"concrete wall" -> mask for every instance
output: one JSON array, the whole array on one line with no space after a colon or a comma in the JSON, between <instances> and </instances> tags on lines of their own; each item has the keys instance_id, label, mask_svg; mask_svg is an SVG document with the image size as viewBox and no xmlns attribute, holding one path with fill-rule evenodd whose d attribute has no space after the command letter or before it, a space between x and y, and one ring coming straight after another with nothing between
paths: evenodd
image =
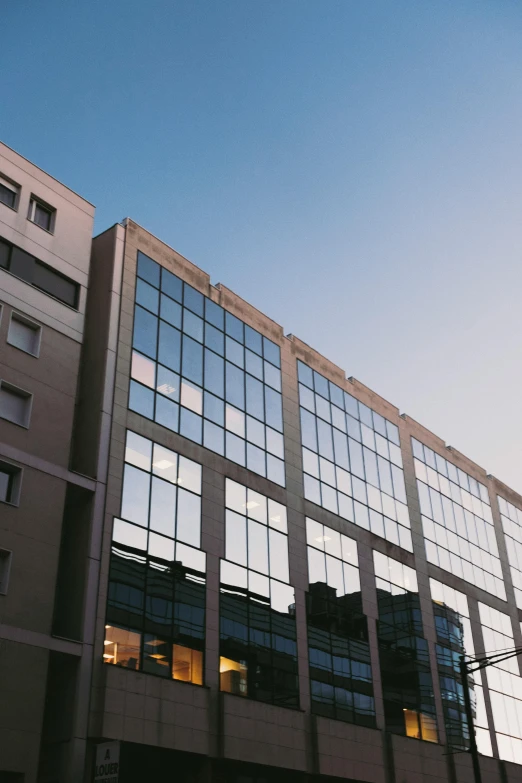
<instances>
[{"instance_id":1,"label":"concrete wall","mask_svg":"<svg viewBox=\"0 0 522 783\"><path fill-rule=\"evenodd\" d=\"M0 202L0 235L81 285L78 312L0 268L0 378L33 394L30 422L26 428L0 418L0 458L23 469L19 506L0 503L0 547L12 551L12 562L7 595L0 595L0 713L0 772L25 773L25 783L37 780L50 651L60 651L65 655L78 656L80 646L53 636L53 618L67 486L76 485L91 493L95 485L70 471L70 456L82 342L94 209L89 203L4 145L0 145L0 174L18 184L21 189L17 211ZM12 311L27 316L42 327L40 351L37 358L9 344L7 338ZM53 234L28 221L29 201L32 193L57 209Z\"/></svg>"}]
</instances>

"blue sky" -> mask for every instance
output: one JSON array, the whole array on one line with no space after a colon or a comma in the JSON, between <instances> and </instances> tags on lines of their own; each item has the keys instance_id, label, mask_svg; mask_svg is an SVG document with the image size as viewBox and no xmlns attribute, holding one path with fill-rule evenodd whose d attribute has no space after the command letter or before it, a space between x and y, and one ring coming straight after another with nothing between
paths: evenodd
<instances>
[{"instance_id":1,"label":"blue sky","mask_svg":"<svg viewBox=\"0 0 522 783\"><path fill-rule=\"evenodd\" d=\"M98 232L128 215L169 244L296 335L511 486L522 492L522 263L522 8L518 0L262 0L91 1L7 2L2 11L4 33L0 57L0 138L95 204Z\"/></svg>"}]
</instances>

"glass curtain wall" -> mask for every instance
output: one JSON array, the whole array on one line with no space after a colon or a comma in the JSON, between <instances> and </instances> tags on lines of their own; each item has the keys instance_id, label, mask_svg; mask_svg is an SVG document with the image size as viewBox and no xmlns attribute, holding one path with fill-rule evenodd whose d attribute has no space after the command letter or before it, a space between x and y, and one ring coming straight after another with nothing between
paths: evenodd
<instances>
[{"instance_id":1,"label":"glass curtain wall","mask_svg":"<svg viewBox=\"0 0 522 783\"><path fill-rule=\"evenodd\" d=\"M138 253L129 408L173 431L281 485L285 485L282 412L280 347L268 339L142 253Z\"/></svg>"},{"instance_id":2,"label":"glass curtain wall","mask_svg":"<svg viewBox=\"0 0 522 783\"><path fill-rule=\"evenodd\" d=\"M460 673L460 657L463 653L471 657L475 656L469 616L468 603L466 595L430 577L430 589L432 597L437 638L436 654L447 739L448 745L457 750L469 750L469 728L466 716L462 680ZM476 672L469 680L476 740L480 754L491 756L492 751L482 686L481 672Z\"/></svg>"},{"instance_id":3,"label":"glass curtain wall","mask_svg":"<svg viewBox=\"0 0 522 783\"><path fill-rule=\"evenodd\" d=\"M205 628L206 555L200 550L201 522L201 465L128 430L126 441L123 487L120 518L114 519L111 551L104 651L104 662L165 677L202 685L204 680L203 667Z\"/></svg>"},{"instance_id":4,"label":"glass curtain wall","mask_svg":"<svg viewBox=\"0 0 522 783\"><path fill-rule=\"evenodd\" d=\"M506 539L506 543L507 551L517 607L522 610L522 511L500 496L497 496L504 534Z\"/></svg>"},{"instance_id":5,"label":"glass curtain wall","mask_svg":"<svg viewBox=\"0 0 522 783\"><path fill-rule=\"evenodd\" d=\"M367 726L375 726L375 711L367 623L362 607L356 541L312 519L306 519L309 589L306 599L308 634L308 646L312 709L317 714Z\"/></svg>"},{"instance_id":6,"label":"glass curtain wall","mask_svg":"<svg viewBox=\"0 0 522 783\"><path fill-rule=\"evenodd\" d=\"M505 601L506 597L488 492L485 486L412 437L412 444L426 551L428 561L494 595Z\"/></svg>"},{"instance_id":7,"label":"glass curtain wall","mask_svg":"<svg viewBox=\"0 0 522 783\"><path fill-rule=\"evenodd\" d=\"M379 615L378 628L378 638L386 727L392 733L433 742L438 740L432 678L429 660L428 644L423 637L423 629L416 574L413 569L381 553L373 551Z\"/></svg>"},{"instance_id":8,"label":"glass curtain wall","mask_svg":"<svg viewBox=\"0 0 522 783\"><path fill-rule=\"evenodd\" d=\"M485 669L488 684L499 755L501 759L522 765L522 680L517 657L513 657L494 666L490 666ZM507 652L515 649L511 620L509 616L479 601L479 610L485 653Z\"/></svg>"},{"instance_id":9,"label":"glass curtain wall","mask_svg":"<svg viewBox=\"0 0 522 783\"><path fill-rule=\"evenodd\" d=\"M288 538L286 508L273 500L234 481L226 478L226 502L225 559L221 561L220 579L220 686L222 691L288 707L298 707L297 653L294 588L290 585L288 559Z\"/></svg>"},{"instance_id":10,"label":"glass curtain wall","mask_svg":"<svg viewBox=\"0 0 522 783\"><path fill-rule=\"evenodd\" d=\"M412 552L412 545L398 427L365 405L302 362L298 361L299 393L304 484L304 494L307 499L360 526Z\"/></svg>"}]
</instances>

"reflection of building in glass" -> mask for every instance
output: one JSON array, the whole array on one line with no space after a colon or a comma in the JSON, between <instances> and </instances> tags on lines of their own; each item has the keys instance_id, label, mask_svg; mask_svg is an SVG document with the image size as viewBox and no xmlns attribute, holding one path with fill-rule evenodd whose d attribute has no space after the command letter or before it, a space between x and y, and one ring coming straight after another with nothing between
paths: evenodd
<instances>
[{"instance_id":1,"label":"reflection of building in glass","mask_svg":"<svg viewBox=\"0 0 522 783\"><path fill-rule=\"evenodd\" d=\"M110 563L105 640L103 658L105 662L203 685L203 659L205 628L205 584L206 556L199 550L201 521L201 465L128 430L126 437L124 477L120 519L114 519Z\"/></svg>"},{"instance_id":2,"label":"reflection of building in glass","mask_svg":"<svg viewBox=\"0 0 522 783\"><path fill-rule=\"evenodd\" d=\"M464 628L462 619L457 612L445 605L441 605L434 601L433 605L437 638L436 653L447 740L448 744L454 748L464 750L469 748L469 729L465 711L462 681L459 668L460 656L465 654L464 637ZM469 676L470 692L473 709L474 722L477 715L475 690L473 678Z\"/></svg>"},{"instance_id":3,"label":"reflection of building in glass","mask_svg":"<svg viewBox=\"0 0 522 783\"><path fill-rule=\"evenodd\" d=\"M401 563L374 550L374 558L379 616L378 627L378 638L386 727L393 733L433 742L438 740L432 680L427 642L423 636L422 618L415 571Z\"/></svg>"},{"instance_id":4,"label":"reflection of building in glass","mask_svg":"<svg viewBox=\"0 0 522 783\"><path fill-rule=\"evenodd\" d=\"M375 711L370 656L366 618L362 612L361 592L338 596L336 589L324 583L310 584L307 601L308 645L312 706L315 713L338 719L369 726L375 726Z\"/></svg>"},{"instance_id":5,"label":"reflection of building in glass","mask_svg":"<svg viewBox=\"0 0 522 783\"><path fill-rule=\"evenodd\" d=\"M307 597L308 646L312 708L315 713L358 724L371 726L375 724L375 711L366 617L363 615L358 566L357 541L327 526L307 517L306 525L309 589Z\"/></svg>"},{"instance_id":6,"label":"reflection of building in glass","mask_svg":"<svg viewBox=\"0 0 522 783\"><path fill-rule=\"evenodd\" d=\"M178 561L168 562L127 546L116 544L112 549L110 569L104 653L104 662L203 685L203 661L205 626L205 574Z\"/></svg>"},{"instance_id":7,"label":"reflection of building in glass","mask_svg":"<svg viewBox=\"0 0 522 783\"><path fill-rule=\"evenodd\" d=\"M241 575L231 583L224 582L231 574L246 570L233 568L221 576L220 617L220 690L262 701L289 707L299 707L297 671L297 647L294 603L274 607L270 596L257 594L245 586L236 584L241 579ZM292 601L293 592L290 588L288 595Z\"/></svg>"},{"instance_id":8,"label":"reflection of building in glass","mask_svg":"<svg viewBox=\"0 0 522 783\"><path fill-rule=\"evenodd\" d=\"M289 582L287 514L283 505L230 479L226 479L225 503L226 507L225 541L227 559L221 561L220 590L220 690L259 700L292 707L298 707L297 656L294 591Z\"/></svg>"}]
</instances>

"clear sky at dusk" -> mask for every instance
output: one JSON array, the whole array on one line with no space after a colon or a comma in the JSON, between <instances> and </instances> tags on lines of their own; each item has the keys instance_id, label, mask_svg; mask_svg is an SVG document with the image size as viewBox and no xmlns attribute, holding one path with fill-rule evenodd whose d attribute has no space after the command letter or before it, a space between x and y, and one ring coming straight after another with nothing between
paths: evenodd
<instances>
[{"instance_id":1,"label":"clear sky at dusk","mask_svg":"<svg viewBox=\"0 0 522 783\"><path fill-rule=\"evenodd\" d=\"M3 141L97 205L97 232L128 215L250 302L367 385L517 490L522 492L522 6L518 0L168 0L6 1L1 5L2 45L0 52L0 136Z\"/></svg>"}]
</instances>

